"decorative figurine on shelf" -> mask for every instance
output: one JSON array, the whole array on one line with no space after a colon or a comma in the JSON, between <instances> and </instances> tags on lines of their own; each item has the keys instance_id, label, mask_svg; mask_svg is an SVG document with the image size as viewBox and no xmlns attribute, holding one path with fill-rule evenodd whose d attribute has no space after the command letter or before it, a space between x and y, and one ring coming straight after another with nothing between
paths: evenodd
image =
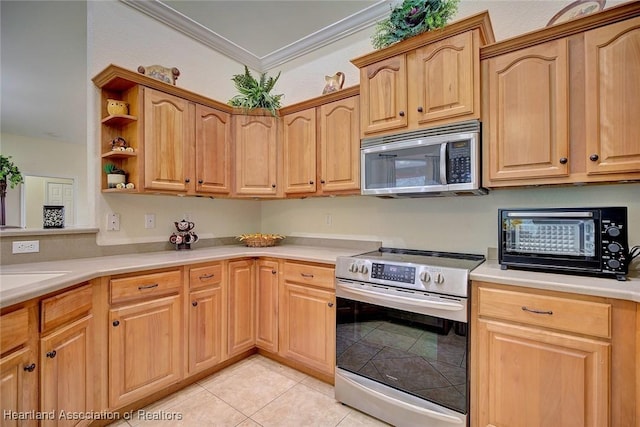
<instances>
[{"instance_id":1,"label":"decorative figurine on shelf","mask_svg":"<svg viewBox=\"0 0 640 427\"><path fill-rule=\"evenodd\" d=\"M175 85L180 73L179 69L174 67L172 68L166 67L159 65L151 65L145 67L141 65L137 68L138 72L166 83Z\"/></svg>"},{"instance_id":2,"label":"decorative figurine on shelf","mask_svg":"<svg viewBox=\"0 0 640 427\"><path fill-rule=\"evenodd\" d=\"M323 95L329 93L335 92L339 90L343 87L345 80L345 76L343 72L338 72L332 76L325 76L325 80L326 84L323 90Z\"/></svg>"},{"instance_id":3,"label":"decorative figurine on shelf","mask_svg":"<svg viewBox=\"0 0 640 427\"><path fill-rule=\"evenodd\" d=\"M125 139L121 137L118 136L111 141L111 150L114 151L132 151L133 149L132 150L128 150L128 145Z\"/></svg>"},{"instance_id":4,"label":"decorative figurine on shelf","mask_svg":"<svg viewBox=\"0 0 640 427\"><path fill-rule=\"evenodd\" d=\"M184 219L180 221L173 222L177 230L178 231L173 233L169 238L169 242L176 245L176 250L189 249L191 244L196 243L200 238L191 230L195 227L194 223Z\"/></svg>"},{"instance_id":5,"label":"decorative figurine on shelf","mask_svg":"<svg viewBox=\"0 0 640 427\"><path fill-rule=\"evenodd\" d=\"M107 99L107 112L111 115L128 115L129 108L129 104L124 101L112 99Z\"/></svg>"}]
</instances>

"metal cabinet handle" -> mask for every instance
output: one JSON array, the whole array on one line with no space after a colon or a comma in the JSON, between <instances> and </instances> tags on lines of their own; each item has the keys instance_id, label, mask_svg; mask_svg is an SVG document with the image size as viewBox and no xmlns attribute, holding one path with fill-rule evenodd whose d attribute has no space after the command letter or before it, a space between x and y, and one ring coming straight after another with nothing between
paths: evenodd
<instances>
[{"instance_id":1,"label":"metal cabinet handle","mask_svg":"<svg viewBox=\"0 0 640 427\"><path fill-rule=\"evenodd\" d=\"M53 351L50 351L46 353L46 357L51 358L51 359L55 358L57 354L56 350L51 350Z\"/></svg>"},{"instance_id":2,"label":"metal cabinet handle","mask_svg":"<svg viewBox=\"0 0 640 427\"><path fill-rule=\"evenodd\" d=\"M272 188L276 188L276 184L272 184Z\"/></svg>"},{"instance_id":3,"label":"metal cabinet handle","mask_svg":"<svg viewBox=\"0 0 640 427\"><path fill-rule=\"evenodd\" d=\"M596 162L599 158L598 154L592 154L589 158L590 160L595 162L595 160Z\"/></svg>"},{"instance_id":4,"label":"metal cabinet handle","mask_svg":"<svg viewBox=\"0 0 640 427\"><path fill-rule=\"evenodd\" d=\"M524 306L523 306L520 308L524 311L529 312L535 314L553 315L553 313L551 310L545 311L533 309L529 309L528 307Z\"/></svg>"},{"instance_id":5,"label":"metal cabinet handle","mask_svg":"<svg viewBox=\"0 0 640 427\"><path fill-rule=\"evenodd\" d=\"M199 179L198 182L198 184L203 184L204 181L201 179Z\"/></svg>"},{"instance_id":6,"label":"metal cabinet handle","mask_svg":"<svg viewBox=\"0 0 640 427\"><path fill-rule=\"evenodd\" d=\"M120 322L118 320L114 320L112 323L113 326L115 327L119 326Z\"/></svg>"},{"instance_id":7,"label":"metal cabinet handle","mask_svg":"<svg viewBox=\"0 0 640 427\"><path fill-rule=\"evenodd\" d=\"M562 164L566 164L568 161L569 160L565 157L563 157L559 159L559 163Z\"/></svg>"},{"instance_id":8,"label":"metal cabinet handle","mask_svg":"<svg viewBox=\"0 0 640 427\"><path fill-rule=\"evenodd\" d=\"M334 303L330 302L328 302L328 307L333 307L334 305Z\"/></svg>"},{"instance_id":9,"label":"metal cabinet handle","mask_svg":"<svg viewBox=\"0 0 640 427\"><path fill-rule=\"evenodd\" d=\"M271 271L272 274L276 274L277 272L275 269Z\"/></svg>"},{"instance_id":10,"label":"metal cabinet handle","mask_svg":"<svg viewBox=\"0 0 640 427\"><path fill-rule=\"evenodd\" d=\"M213 274L206 274L199 276L199 279L202 281L215 277L215 274L211 273Z\"/></svg>"},{"instance_id":11,"label":"metal cabinet handle","mask_svg":"<svg viewBox=\"0 0 640 427\"><path fill-rule=\"evenodd\" d=\"M189 183L190 182L190 178L185 178L185 183Z\"/></svg>"},{"instance_id":12,"label":"metal cabinet handle","mask_svg":"<svg viewBox=\"0 0 640 427\"><path fill-rule=\"evenodd\" d=\"M193 307L195 307L199 304L198 303L197 301L193 301L192 304Z\"/></svg>"},{"instance_id":13,"label":"metal cabinet handle","mask_svg":"<svg viewBox=\"0 0 640 427\"><path fill-rule=\"evenodd\" d=\"M160 285L157 283L153 284L145 285L138 286L138 290L150 289L158 287Z\"/></svg>"},{"instance_id":14,"label":"metal cabinet handle","mask_svg":"<svg viewBox=\"0 0 640 427\"><path fill-rule=\"evenodd\" d=\"M305 278L313 278L314 276L313 274L301 273L301 276Z\"/></svg>"},{"instance_id":15,"label":"metal cabinet handle","mask_svg":"<svg viewBox=\"0 0 640 427\"><path fill-rule=\"evenodd\" d=\"M400 111L399 114L399 116L404 117L405 113L404 111Z\"/></svg>"},{"instance_id":16,"label":"metal cabinet handle","mask_svg":"<svg viewBox=\"0 0 640 427\"><path fill-rule=\"evenodd\" d=\"M320 180L321 184L325 184L325 180L321 180L321 182Z\"/></svg>"},{"instance_id":17,"label":"metal cabinet handle","mask_svg":"<svg viewBox=\"0 0 640 427\"><path fill-rule=\"evenodd\" d=\"M33 372L35 369L36 368L36 364L35 363L31 363L31 364L23 367L24 371L29 372Z\"/></svg>"},{"instance_id":18,"label":"metal cabinet handle","mask_svg":"<svg viewBox=\"0 0 640 427\"><path fill-rule=\"evenodd\" d=\"M313 179L312 181L311 179L309 182L310 185L313 185L314 183Z\"/></svg>"},{"instance_id":19,"label":"metal cabinet handle","mask_svg":"<svg viewBox=\"0 0 640 427\"><path fill-rule=\"evenodd\" d=\"M417 106L417 111L419 112L423 112L423 108L424 107L420 106L418 108Z\"/></svg>"}]
</instances>

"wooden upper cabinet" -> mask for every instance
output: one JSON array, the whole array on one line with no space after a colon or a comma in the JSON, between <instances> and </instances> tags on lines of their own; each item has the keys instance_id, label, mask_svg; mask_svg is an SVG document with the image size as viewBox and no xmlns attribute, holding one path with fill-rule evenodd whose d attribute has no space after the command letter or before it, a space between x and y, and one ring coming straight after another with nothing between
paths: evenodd
<instances>
[{"instance_id":1,"label":"wooden upper cabinet","mask_svg":"<svg viewBox=\"0 0 640 427\"><path fill-rule=\"evenodd\" d=\"M278 135L277 118L270 116L257 116L233 115L235 142L235 193L239 195L262 196L276 196L278 192L277 184L278 168Z\"/></svg>"},{"instance_id":2,"label":"wooden upper cabinet","mask_svg":"<svg viewBox=\"0 0 640 427\"><path fill-rule=\"evenodd\" d=\"M452 23L437 31L431 31L412 37L388 47L351 60L360 70L361 122L361 138L436 126L463 120L478 119L480 115L480 47L493 42L494 38L488 12L483 12Z\"/></svg>"},{"instance_id":3,"label":"wooden upper cabinet","mask_svg":"<svg viewBox=\"0 0 640 427\"><path fill-rule=\"evenodd\" d=\"M361 118L362 137L375 133L407 127L407 72L406 55L402 54L367 66L360 70L360 91L362 101Z\"/></svg>"},{"instance_id":4,"label":"wooden upper cabinet","mask_svg":"<svg viewBox=\"0 0 640 427\"><path fill-rule=\"evenodd\" d=\"M182 98L144 87L144 105L145 189L156 190L187 191L191 182L194 178L192 162L193 156L194 126L194 104Z\"/></svg>"},{"instance_id":5,"label":"wooden upper cabinet","mask_svg":"<svg viewBox=\"0 0 640 427\"><path fill-rule=\"evenodd\" d=\"M584 42L585 56L586 158L587 174L640 173L640 16L629 20L585 32Z\"/></svg>"},{"instance_id":6,"label":"wooden upper cabinet","mask_svg":"<svg viewBox=\"0 0 640 427\"><path fill-rule=\"evenodd\" d=\"M231 115L227 113L202 105L196 104L195 109L195 165L196 193L228 194L230 190L230 146L232 137L231 122Z\"/></svg>"},{"instance_id":7,"label":"wooden upper cabinet","mask_svg":"<svg viewBox=\"0 0 640 427\"><path fill-rule=\"evenodd\" d=\"M284 183L284 193L311 193L316 191L316 108L312 108L290 114L283 117L283 133Z\"/></svg>"},{"instance_id":8,"label":"wooden upper cabinet","mask_svg":"<svg viewBox=\"0 0 640 427\"><path fill-rule=\"evenodd\" d=\"M360 149L359 126L359 114L360 104L358 95L319 106L319 153L320 166L319 170L320 190L323 194L330 194L336 192L359 192L360 186Z\"/></svg>"},{"instance_id":9,"label":"wooden upper cabinet","mask_svg":"<svg viewBox=\"0 0 640 427\"><path fill-rule=\"evenodd\" d=\"M486 89L485 93L489 101L484 115L488 168L484 168L489 182L504 180L525 180L530 178L568 176L569 134L569 68L568 43L565 38L487 59Z\"/></svg>"},{"instance_id":10,"label":"wooden upper cabinet","mask_svg":"<svg viewBox=\"0 0 640 427\"><path fill-rule=\"evenodd\" d=\"M409 105L415 108L409 116L411 127L427 126L454 117L469 119L474 118L479 118L479 56L474 47L478 44L473 40L478 37L477 32L469 31L426 46L415 51L411 58L409 65L409 75L417 77L408 79L408 89Z\"/></svg>"}]
</instances>

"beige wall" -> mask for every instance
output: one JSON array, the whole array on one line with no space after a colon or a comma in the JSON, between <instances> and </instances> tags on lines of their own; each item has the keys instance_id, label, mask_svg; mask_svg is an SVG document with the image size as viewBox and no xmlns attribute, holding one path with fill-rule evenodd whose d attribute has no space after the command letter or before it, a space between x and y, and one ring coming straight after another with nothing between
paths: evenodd
<instances>
[{"instance_id":1,"label":"beige wall","mask_svg":"<svg viewBox=\"0 0 640 427\"><path fill-rule=\"evenodd\" d=\"M408 199L382 199L374 197L359 196L262 202L262 232L301 236L333 236L348 239L370 239L382 241L385 246L421 249L479 253L483 255L488 247L497 247L497 209L513 207L628 206L630 223L629 236L631 244L640 244L640 184L624 184L575 187L550 187L492 191L487 196L472 196ZM327 215L331 216L331 225L327 224Z\"/></svg>"}]
</instances>

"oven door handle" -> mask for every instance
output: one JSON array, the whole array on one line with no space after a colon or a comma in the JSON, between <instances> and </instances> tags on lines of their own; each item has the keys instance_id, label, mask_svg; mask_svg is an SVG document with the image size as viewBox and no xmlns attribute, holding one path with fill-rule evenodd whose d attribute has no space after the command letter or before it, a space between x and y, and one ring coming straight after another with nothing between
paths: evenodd
<instances>
[{"instance_id":1,"label":"oven door handle","mask_svg":"<svg viewBox=\"0 0 640 427\"><path fill-rule=\"evenodd\" d=\"M383 294L372 291L363 291L349 287L342 286L340 289L349 294L358 295L365 297L382 297L387 301L393 301L403 305L409 309L410 307L427 308L450 311L458 311L465 310L465 305L453 302L430 301L404 297L395 295Z\"/></svg>"},{"instance_id":2,"label":"oven door handle","mask_svg":"<svg viewBox=\"0 0 640 427\"><path fill-rule=\"evenodd\" d=\"M357 388L364 393L375 399L381 400L403 408L412 412L424 415L454 425L462 425L464 421L459 418L411 404L400 400L364 386L343 375L342 380L348 382L353 387Z\"/></svg>"}]
</instances>

